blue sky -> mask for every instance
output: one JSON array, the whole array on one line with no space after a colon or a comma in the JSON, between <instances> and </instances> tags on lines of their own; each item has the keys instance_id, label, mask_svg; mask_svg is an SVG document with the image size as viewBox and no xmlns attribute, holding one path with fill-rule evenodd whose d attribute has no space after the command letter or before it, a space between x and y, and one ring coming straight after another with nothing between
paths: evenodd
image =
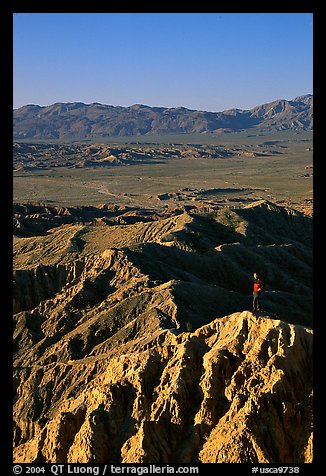
<instances>
[{"instance_id":1,"label":"blue sky","mask_svg":"<svg viewBox=\"0 0 326 476\"><path fill-rule=\"evenodd\" d=\"M69 102L80 101L86 103L99 102L105 104L128 106L138 103L154 106L175 107L182 106L192 109L212 111L220 111L231 108L247 109L278 99L292 99L300 95L313 93L313 13L20 13L14 15L13 59L14 63L14 108L27 104L49 105L58 102Z\"/></svg>"}]
</instances>

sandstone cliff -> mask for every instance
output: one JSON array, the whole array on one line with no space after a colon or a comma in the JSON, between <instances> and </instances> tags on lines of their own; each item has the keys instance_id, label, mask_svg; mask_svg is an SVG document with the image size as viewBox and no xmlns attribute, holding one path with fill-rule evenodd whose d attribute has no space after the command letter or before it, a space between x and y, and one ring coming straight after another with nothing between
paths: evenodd
<instances>
[{"instance_id":1,"label":"sandstone cliff","mask_svg":"<svg viewBox=\"0 0 326 476\"><path fill-rule=\"evenodd\" d=\"M122 462L126 463L265 462L294 463L312 461L311 219L265 202L235 211L218 209L208 213L182 211L162 217L139 217L124 224L61 223L37 236L23 236L15 238L14 251L15 274L14 279L14 378L15 390L14 413L14 461L19 462ZM264 311L257 315L250 313L251 274L258 269L264 273L268 284L263 301Z\"/></svg>"}]
</instances>

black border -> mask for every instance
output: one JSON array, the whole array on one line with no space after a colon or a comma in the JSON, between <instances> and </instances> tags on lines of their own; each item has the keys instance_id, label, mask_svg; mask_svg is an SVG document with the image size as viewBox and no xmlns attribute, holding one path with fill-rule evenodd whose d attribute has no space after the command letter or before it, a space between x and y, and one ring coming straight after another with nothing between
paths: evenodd
<instances>
[{"instance_id":1,"label":"black border","mask_svg":"<svg viewBox=\"0 0 326 476\"><path fill-rule=\"evenodd\" d=\"M323 404L323 383L324 365L320 360L323 355L322 341L325 335L322 331L322 325L325 320L324 310L321 304L323 280L325 279L320 268L324 263L319 253L324 247L321 223L323 212L323 184L324 178L322 173L324 157L324 150L319 144L323 133L321 120L322 116L322 103L320 94L323 62L322 56L323 20L320 3L309 1L285 2L261 3L242 3L238 6L232 3L233 9L228 8L227 2L219 5L217 11L211 11L211 2L207 9L190 11L185 7L174 5L170 8L166 3L156 11L152 9L153 5L148 7L137 4L138 11L129 8L124 12L120 8L107 10L103 8L103 1L91 1L92 11L82 6L81 2L62 2L49 0L40 5L24 1L0 2L0 30L2 50L1 73L2 80L0 90L5 111L2 110L1 133L3 147L1 151L1 206L2 272L1 274L2 307L0 358L1 367L0 381L2 385L2 408L1 417L0 467L3 474L13 474L12 465L12 403L13 399L12 384L12 328L11 324L12 306L12 238L11 226L13 197L12 182L12 155L13 133L12 119L13 103L13 13L20 13L227 13L312 13L314 24L314 110L315 119L314 130L314 248L314 388L315 392L314 415L314 463L291 465L300 467L300 474L320 474L319 467L323 459L321 444L323 431L321 411ZM223 475L236 470L239 474L252 474L252 467L275 467L275 464L267 465L261 464L255 465L243 464L222 465L200 464L199 474L203 474L204 467L210 471L216 469L216 474Z\"/></svg>"}]
</instances>

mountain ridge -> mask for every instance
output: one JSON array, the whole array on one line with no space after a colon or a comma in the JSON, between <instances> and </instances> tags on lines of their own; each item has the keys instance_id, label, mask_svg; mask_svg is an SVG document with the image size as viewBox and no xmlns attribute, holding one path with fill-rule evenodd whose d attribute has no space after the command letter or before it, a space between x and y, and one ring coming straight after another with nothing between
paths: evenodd
<instances>
[{"instance_id":1,"label":"mountain ridge","mask_svg":"<svg viewBox=\"0 0 326 476\"><path fill-rule=\"evenodd\" d=\"M130 136L175 133L213 133L239 131L244 129L275 130L313 130L313 95L307 94L295 98L291 100L280 99L245 110L235 108L218 112L202 111L179 107L168 108L164 107L154 107L141 104L135 104L126 107L101 104L97 102L86 104L82 102L56 103L48 106L28 105L13 110L14 139L63 139L114 136Z\"/></svg>"},{"instance_id":2,"label":"mountain ridge","mask_svg":"<svg viewBox=\"0 0 326 476\"><path fill-rule=\"evenodd\" d=\"M146 464L257 463L290 464L311 463L313 456L312 414L313 410L312 366L313 358L312 299L312 219L292 210L263 200L237 210L217 208L205 213L199 208L191 211L170 209L162 214L103 205L97 207L57 208L46 205L16 204L14 210L14 343L14 420L14 463L137 463ZM265 278L266 288L261 298L262 312L251 313L252 272L258 269Z\"/></svg>"}]
</instances>

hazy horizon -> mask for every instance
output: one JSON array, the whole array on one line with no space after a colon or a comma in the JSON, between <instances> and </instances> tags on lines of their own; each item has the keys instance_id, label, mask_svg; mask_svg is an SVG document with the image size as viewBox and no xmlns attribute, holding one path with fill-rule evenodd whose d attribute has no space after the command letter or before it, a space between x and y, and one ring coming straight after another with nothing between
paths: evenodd
<instances>
[{"instance_id":1,"label":"hazy horizon","mask_svg":"<svg viewBox=\"0 0 326 476\"><path fill-rule=\"evenodd\" d=\"M63 102L59 101L55 103L49 104L25 104L21 106L14 108L14 110L21 108L21 107L30 106L49 107L56 104L66 104L81 103L86 105L99 104L106 106L121 107L131 107L136 105L140 105L153 108L169 108L163 105L152 105L140 103L136 103L125 106L122 106L118 104L108 104L97 102L99 101L89 102L80 101L67 101ZM281 100L291 101L296 98L276 98L274 101ZM184 108L189 110L193 110L190 108L186 108L181 105L177 106L173 106L170 108ZM313 95L312 93L305 93L297 96L296 97L306 96ZM204 112L224 112L222 111L197 110ZM266 103L260 103L262 104L257 104L251 107L250 110L257 106L259 106ZM240 107L236 109L241 109ZM233 109L235 108L230 108Z\"/></svg>"}]
</instances>

